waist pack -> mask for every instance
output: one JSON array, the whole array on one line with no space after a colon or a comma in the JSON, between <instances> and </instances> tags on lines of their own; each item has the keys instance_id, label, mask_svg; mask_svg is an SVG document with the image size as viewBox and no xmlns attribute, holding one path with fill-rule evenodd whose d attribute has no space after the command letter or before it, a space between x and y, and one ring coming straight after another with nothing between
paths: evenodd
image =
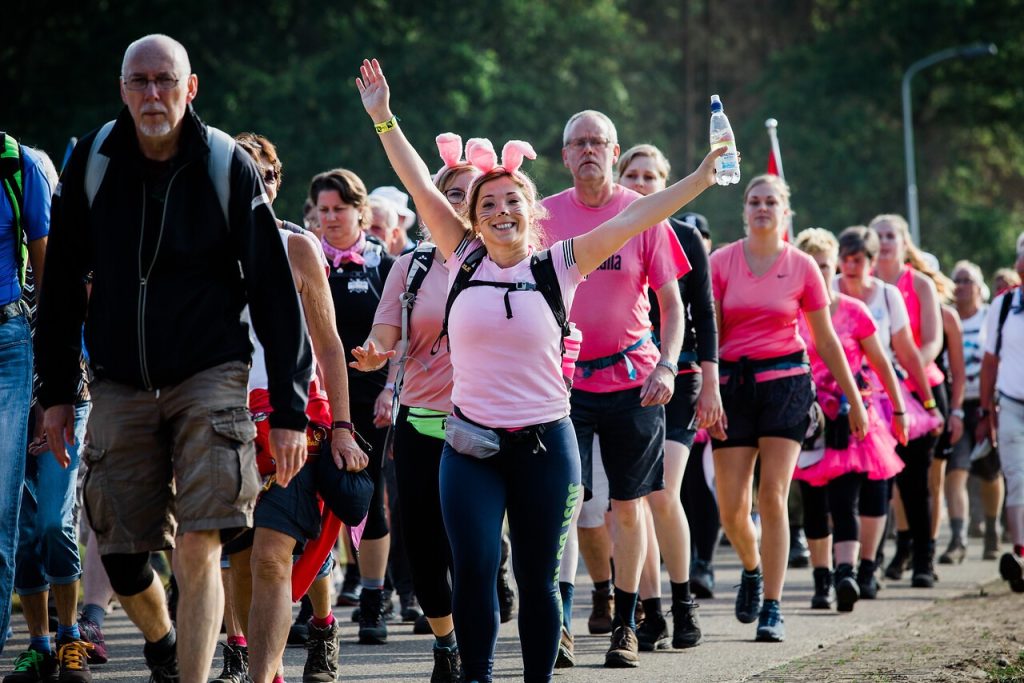
<instances>
[{"instance_id":1,"label":"waist pack","mask_svg":"<svg viewBox=\"0 0 1024 683\"><path fill-rule=\"evenodd\" d=\"M848 413L840 413L834 418L829 418L826 414L824 422L824 439L826 448L837 450L845 450L849 447L850 435L850 429Z\"/></svg>"},{"instance_id":2,"label":"waist pack","mask_svg":"<svg viewBox=\"0 0 1024 683\"><path fill-rule=\"evenodd\" d=\"M448 416L445 425L445 440L454 450L461 454L481 459L489 458L498 453L501 447L501 437L496 431L479 426L464 419L454 413Z\"/></svg>"}]
</instances>

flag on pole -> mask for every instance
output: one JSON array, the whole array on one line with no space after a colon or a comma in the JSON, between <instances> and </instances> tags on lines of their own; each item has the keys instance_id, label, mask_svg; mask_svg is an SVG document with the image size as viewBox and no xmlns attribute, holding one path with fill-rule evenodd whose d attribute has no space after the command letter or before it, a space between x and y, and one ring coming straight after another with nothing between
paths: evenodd
<instances>
[{"instance_id":1,"label":"flag on pole","mask_svg":"<svg viewBox=\"0 0 1024 683\"><path fill-rule=\"evenodd\" d=\"M771 175L781 176L778 164L776 160L773 148L770 148L767 166L767 173Z\"/></svg>"},{"instance_id":2,"label":"flag on pole","mask_svg":"<svg viewBox=\"0 0 1024 683\"><path fill-rule=\"evenodd\" d=\"M770 141L769 153L766 174L775 175L785 182L785 178L777 133L778 121L772 117L764 121ZM784 236L784 240L791 242L795 240L795 235L792 220L792 213L787 218L787 230Z\"/></svg>"}]
</instances>

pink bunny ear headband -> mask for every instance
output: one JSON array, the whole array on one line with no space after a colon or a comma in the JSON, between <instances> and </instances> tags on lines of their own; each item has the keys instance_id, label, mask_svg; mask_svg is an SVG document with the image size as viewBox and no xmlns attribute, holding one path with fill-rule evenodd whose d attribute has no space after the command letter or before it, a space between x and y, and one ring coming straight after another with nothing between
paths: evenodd
<instances>
[{"instance_id":1,"label":"pink bunny ear headband","mask_svg":"<svg viewBox=\"0 0 1024 683\"><path fill-rule=\"evenodd\" d=\"M470 138L465 145L466 161L485 174L499 166L496 153L491 142L484 138ZM520 169L524 158L535 159L536 154L530 143L519 140L509 140L503 147L500 166L510 174L514 174ZM451 167L461 163L462 147L461 137L452 133L444 133L436 137L439 153L446 167Z\"/></svg>"}]
</instances>

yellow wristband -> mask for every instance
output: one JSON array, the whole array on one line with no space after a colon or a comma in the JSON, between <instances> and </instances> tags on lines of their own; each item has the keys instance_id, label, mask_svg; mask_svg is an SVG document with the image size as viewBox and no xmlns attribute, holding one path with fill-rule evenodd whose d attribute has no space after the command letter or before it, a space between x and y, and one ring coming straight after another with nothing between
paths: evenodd
<instances>
[{"instance_id":1,"label":"yellow wristband","mask_svg":"<svg viewBox=\"0 0 1024 683\"><path fill-rule=\"evenodd\" d=\"M390 119L380 123L375 124L375 129L378 134L383 134L391 131L397 128L398 119L397 116L392 116Z\"/></svg>"},{"instance_id":2,"label":"yellow wristband","mask_svg":"<svg viewBox=\"0 0 1024 683\"><path fill-rule=\"evenodd\" d=\"M924 401L923 405L925 409L930 410L935 409L937 404L936 405L936 400L934 398Z\"/></svg>"}]
</instances>

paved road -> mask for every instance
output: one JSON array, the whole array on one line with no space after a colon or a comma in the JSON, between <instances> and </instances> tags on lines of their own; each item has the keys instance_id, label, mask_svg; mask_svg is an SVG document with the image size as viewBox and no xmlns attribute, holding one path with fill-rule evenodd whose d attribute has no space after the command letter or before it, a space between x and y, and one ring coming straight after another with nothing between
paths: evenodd
<instances>
[{"instance_id":1,"label":"paved road","mask_svg":"<svg viewBox=\"0 0 1024 683\"><path fill-rule=\"evenodd\" d=\"M881 623L891 623L931 605L934 600L978 591L981 585L997 577L996 563L980 561L980 544L974 542L967 563L956 567L939 567L940 581L934 590L910 589L908 580L887 585L876 601L861 601L852 615L808 609L812 589L810 569L790 571L783 605L789 639L783 644L753 643L755 625L739 624L732 615L733 586L738 580L738 566L729 547L720 550L718 576L720 589L715 599L702 602L701 615L706 643L691 650L644 653L638 670L604 670L602 666L607 637L586 635L586 619L590 605L590 584L584 573L580 575L574 619L578 665L555 676L557 682L612 681L616 683L664 681L740 681L869 630ZM430 637L412 635L411 625L392 625L387 646L357 646L355 625L349 621L350 608L337 608L334 613L342 620L341 675L342 681L428 681L431 666ZM141 638L120 610L109 615L105 631L112 662L92 669L95 681L145 681L148 676L141 654ZM519 646L514 621L501 628L495 666L496 680L521 680ZM0 661L3 673L9 672L13 656L27 646L23 620L16 614L13 621L16 633ZM286 679L300 682L305 652L299 648L286 650ZM214 675L221 669L218 655Z\"/></svg>"}]
</instances>

